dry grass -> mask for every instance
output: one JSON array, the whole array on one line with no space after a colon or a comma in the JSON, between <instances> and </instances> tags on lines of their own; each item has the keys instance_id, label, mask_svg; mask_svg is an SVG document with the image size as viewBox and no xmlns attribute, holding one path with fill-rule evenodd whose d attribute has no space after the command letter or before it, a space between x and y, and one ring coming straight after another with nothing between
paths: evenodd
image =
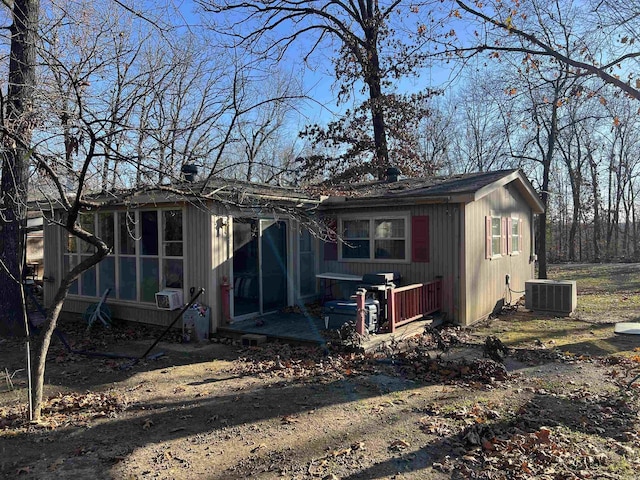
<instances>
[{"instance_id":1,"label":"dry grass","mask_svg":"<svg viewBox=\"0 0 640 480\"><path fill-rule=\"evenodd\" d=\"M615 323L623 321L640 321L640 265L636 264L611 265L607 264L582 264L578 265L555 265L550 268L549 278L559 280L576 280L578 292L578 308L571 318L560 318L520 310L512 314L505 315L480 328L474 329L473 335L479 340L489 335L498 335L505 344L513 347L531 348L536 347L556 348L578 355L594 355L599 356L616 354L627 356L636 355L635 349L640 347L640 336L626 335L618 335L614 333Z\"/></svg>"}]
</instances>

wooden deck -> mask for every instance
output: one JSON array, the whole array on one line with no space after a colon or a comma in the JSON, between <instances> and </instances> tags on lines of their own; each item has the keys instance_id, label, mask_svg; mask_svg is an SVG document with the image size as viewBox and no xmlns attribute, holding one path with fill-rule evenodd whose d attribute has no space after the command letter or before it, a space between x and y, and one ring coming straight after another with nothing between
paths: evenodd
<instances>
[{"instance_id":1,"label":"wooden deck","mask_svg":"<svg viewBox=\"0 0 640 480\"><path fill-rule=\"evenodd\" d=\"M301 313L277 313L252 319L237 321L231 324L219 328L216 335L238 339L246 334L259 335L264 335L267 341L278 341L302 344L313 344L321 346L327 342L322 333L325 327L322 319ZM426 325L439 322L439 318L436 314L433 318L418 320L397 327L394 333L369 334L362 347L365 352L376 351L384 342L389 342L393 339L402 340L422 334Z\"/></svg>"},{"instance_id":2,"label":"wooden deck","mask_svg":"<svg viewBox=\"0 0 640 480\"><path fill-rule=\"evenodd\" d=\"M382 333L373 335L369 335L368 339L362 345L364 352L372 352L377 350L385 343L389 342L393 339L399 341L414 337L422 334L427 325L437 324L439 322L439 318L437 317L418 320L396 327L395 332L391 333Z\"/></svg>"}]
</instances>

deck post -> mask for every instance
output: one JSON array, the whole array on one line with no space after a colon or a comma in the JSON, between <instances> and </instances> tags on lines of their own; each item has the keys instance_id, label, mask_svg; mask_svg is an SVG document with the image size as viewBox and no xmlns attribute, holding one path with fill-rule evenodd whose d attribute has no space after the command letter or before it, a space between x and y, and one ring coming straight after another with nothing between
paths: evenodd
<instances>
[{"instance_id":1,"label":"deck post","mask_svg":"<svg viewBox=\"0 0 640 480\"><path fill-rule=\"evenodd\" d=\"M365 301L366 289L359 288L356 293L357 316L356 319L356 332L360 335L364 335L365 331Z\"/></svg>"},{"instance_id":2,"label":"deck post","mask_svg":"<svg viewBox=\"0 0 640 480\"><path fill-rule=\"evenodd\" d=\"M390 333L395 333L396 311L396 298L393 287L389 291L387 302L387 310L389 330Z\"/></svg>"}]
</instances>

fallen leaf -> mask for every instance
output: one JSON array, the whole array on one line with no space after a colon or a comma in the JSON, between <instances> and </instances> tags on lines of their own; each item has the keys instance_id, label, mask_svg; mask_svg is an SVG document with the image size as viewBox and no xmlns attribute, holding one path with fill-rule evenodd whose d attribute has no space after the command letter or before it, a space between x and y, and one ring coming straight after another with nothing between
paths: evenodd
<instances>
[{"instance_id":1,"label":"fallen leaf","mask_svg":"<svg viewBox=\"0 0 640 480\"><path fill-rule=\"evenodd\" d=\"M391 442L390 447L390 448L399 450L403 450L409 447L410 447L410 443L406 441L398 439Z\"/></svg>"},{"instance_id":2,"label":"fallen leaf","mask_svg":"<svg viewBox=\"0 0 640 480\"><path fill-rule=\"evenodd\" d=\"M545 427L541 427L539 431L535 432L535 434L538 439L541 443L548 444L550 443L550 436L551 430Z\"/></svg>"},{"instance_id":3,"label":"fallen leaf","mask_svg":"<svg viewBox=\"0 0 640 480\"><path fill-rule=\"evenodd\" d=\"M252 453L254 453L258 451L263 448L266 448L266 444L262 443L258 445L249 451Z\"/></svg>"},{"instance_id":4,"label":"fallen leaf","mask_svg":"<svg viewBox=\"0 0 640 480\"><path fill-rule=\"evenodd\" d=\"M346 455L347 455L353 452L352 451L350 447L345 449L335 450L332 454L332 456L335 457Z\"/></svg>"},{"instance_id":5,"label":"fallen leaf","mask_svg":"<svg viewBox=\"0 0 640 480\"><path fill-rule=\"evenodd\" d=\"M485 438L483 438L482 441L482 448L485 450L491 451L495 450L495 447L493 443L489 440Z\"/></svg>"},{"instance_id":6,"label":"fallen leaf","mask_svg":"<svg viewBox=\"0 0 640 480\"><path fill-rule=\"evenodd\" d=\"M152 426L154 425L153 421L149 419L147 419L143 424L142 428L145 430L147 430Z\"/></svg>"}]
</instances>

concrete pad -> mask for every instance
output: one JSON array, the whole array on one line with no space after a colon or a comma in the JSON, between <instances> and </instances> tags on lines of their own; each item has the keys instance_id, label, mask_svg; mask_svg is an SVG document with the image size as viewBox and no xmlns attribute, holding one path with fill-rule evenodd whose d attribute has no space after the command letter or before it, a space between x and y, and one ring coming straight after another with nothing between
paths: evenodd
<instances>
[{"instance_id":1,"label":"concrete pad","mask_svg":"<svg viewBox=\"0 0 640 480\"><path fill-rule=\"evenodd\" d=\"M640 322L622 322L615 325L614 333L621 334L625 334L640 335Z\"/></svg>"}]
</instances>

